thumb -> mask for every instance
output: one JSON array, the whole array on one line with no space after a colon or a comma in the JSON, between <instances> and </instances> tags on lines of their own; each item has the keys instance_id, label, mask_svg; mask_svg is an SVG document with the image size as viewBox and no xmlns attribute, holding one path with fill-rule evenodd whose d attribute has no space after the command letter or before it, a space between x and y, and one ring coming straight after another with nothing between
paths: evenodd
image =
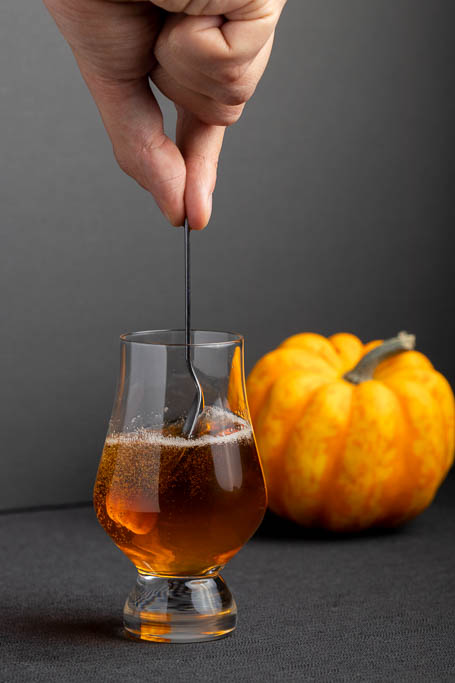
<instances>
[{"instance_id":1,"label":"thumb","mask_svg":"<svg viewBox=\"0 0 455 683\"><path fill-rule=\"evenodd\" d=\"M195 115L181 107L177 107L178 115L176 137L177 145L185 161L186 169L186 183L184 197L186 216L192 229L199 230L203 229L209 221L212 209L212 196L216 182L218 161L226 127L204 124Z\"/></svg>"}]
</instances>

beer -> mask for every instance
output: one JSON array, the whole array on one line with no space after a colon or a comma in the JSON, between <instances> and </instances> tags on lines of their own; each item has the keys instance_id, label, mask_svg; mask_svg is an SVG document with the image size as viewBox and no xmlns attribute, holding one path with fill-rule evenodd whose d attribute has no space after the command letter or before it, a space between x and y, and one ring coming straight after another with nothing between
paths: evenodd
<instances>
[{"instance_id":1,"label":"beer","mask_svg":"<svg viewBox=\"0 0 455 683\"><path fill-rule=\"evenodd\" d=\"M200 576L226 563L246 542L260 524L266 508L266 496L263 475L250 426L236 415L212 408L205 412L202 433L195 439L186 439L179 435L180 425L174 425L162 430L143 429L133 432L109 435L106 441L95 486L94 503L99 522L116 544L132 561L140 572L165 576Z\"/></svg>"}]
</instances>

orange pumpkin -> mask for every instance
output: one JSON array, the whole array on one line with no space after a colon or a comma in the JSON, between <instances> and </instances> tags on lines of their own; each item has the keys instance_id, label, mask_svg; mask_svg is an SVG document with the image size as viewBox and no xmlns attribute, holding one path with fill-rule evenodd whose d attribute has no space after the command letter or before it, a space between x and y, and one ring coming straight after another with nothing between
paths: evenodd
<instances>
[{"instance_id":1,"label":"orange pumpkin","mask_svg":"<svg viewBox=\"0 0 455 683\"><path fill-rule=\"evenodd\" d=\"M391 526L399 524L417 515L429 505L452 463L454 454L454 396L448 383L423 354L413 350L415 338L405 333L383 343L376 341L364 346L356 336L342 333L328 338L306 332L289 338L257 362L246 383L251 416L268 486L269 504L273 511L306 526L315 526L336 531L356 531L372 526Z\"/></svg>"}]
</instances>

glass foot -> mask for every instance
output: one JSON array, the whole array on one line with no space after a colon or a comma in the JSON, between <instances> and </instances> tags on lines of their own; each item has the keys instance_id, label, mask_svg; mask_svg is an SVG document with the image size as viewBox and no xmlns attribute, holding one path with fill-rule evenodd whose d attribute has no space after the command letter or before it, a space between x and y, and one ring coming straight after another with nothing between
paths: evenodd
<instances>
[{"instance_id":1,"label":"glass foot","mask_svg":"<svg viewBox=\"0 0 455 683\"><path fill-rule=\"evenodd\" d=\"M214 640L227 635L235 629L237 610L235 602L223 579L219 576L170 578L139 574L134 588L128 597L124 609L124 626L127 634L135 638L148 641L184 643Z\"/></svg>"}]
</instances>

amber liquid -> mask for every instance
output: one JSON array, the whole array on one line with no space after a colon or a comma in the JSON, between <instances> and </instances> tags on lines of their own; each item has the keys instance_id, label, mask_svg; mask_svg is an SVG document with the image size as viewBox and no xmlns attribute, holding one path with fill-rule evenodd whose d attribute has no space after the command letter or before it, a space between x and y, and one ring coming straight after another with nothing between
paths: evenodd
<instances>
[{"instance_id":1,"label":"amber liquid","mask_svg":"<svg viewBox=\"0 0 455 683\"><path fill-rule=\"evenodd\" d=\"M266 508L266 495L263 474L250 428L239 419L227 428L206 434L196 440L189 440L173 435L167 435L149 430L110 436L106 441L95 486L94 503L99 522L121 550L127 555L141 572L170 576L200 576L224 564L244 545L260 524Z\"/></svg>"}]
</instances>

